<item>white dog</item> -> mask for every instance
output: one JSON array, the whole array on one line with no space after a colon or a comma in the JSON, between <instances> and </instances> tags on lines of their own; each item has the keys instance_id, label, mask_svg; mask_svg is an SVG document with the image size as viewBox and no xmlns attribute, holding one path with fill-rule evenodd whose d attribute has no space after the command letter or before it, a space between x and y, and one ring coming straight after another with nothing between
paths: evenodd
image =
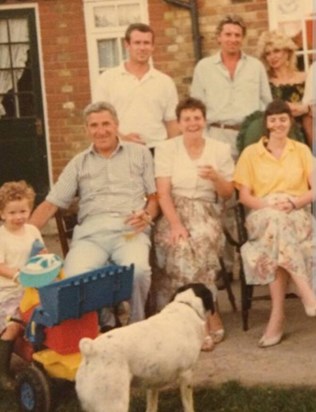
<instances>
[{"instance_id":1,"label":"white dog","mask_svg":"<svg viewBox=\"0 0 316 412\"><path fill-rule=\"evenodd\" d=\"M160 313L143 321L126 326L101 335L94 340L87 338L82 339L80 343L80 349L83 359L76 375L76 390L83 409L89 412L128 412L130 395L130 384L133 377L139 378L148 387L146 412L156 412L158 408L158 387L179 380L182 403L185 412L194 412L192 386L192 371L198 359L205 335L205 323L207 311L214 311L212 295L209 289L205 285L196 283L187 285L179 289L172 302L165 307Z\"/></svg>"}]
</instances>

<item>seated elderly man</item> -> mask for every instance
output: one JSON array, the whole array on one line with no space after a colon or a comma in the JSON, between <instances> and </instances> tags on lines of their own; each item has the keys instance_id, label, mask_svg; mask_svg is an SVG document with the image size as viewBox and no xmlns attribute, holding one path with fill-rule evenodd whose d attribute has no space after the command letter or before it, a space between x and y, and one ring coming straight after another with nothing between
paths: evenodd
<instances>
[{"instance_id":1,"label":"seated elderly man","mask_svg":"<svg viewBox=\"0 0 316 412\"><path fill-rule=\"evenodd\" d=\"M150 223L158 213L152 156L145 146L129 142L123 142L118 139L118 121L115 109L109 104L102 101L86 106L84 113L86 135L92 142L89 148L75 156L66 166L46 198L35 210L30 221L39 228L43 227L59 208L68 208L75 196L79 196L78 224L75 228L70 250L66 257L64 268L66 276L71 276L103 266L110 260L120 265L127 265L134 263L135 267L132 300L131 322L144 319L144 307L150 285L151 271L149 264L150 236Z\"/></svg>"}]
</instances>

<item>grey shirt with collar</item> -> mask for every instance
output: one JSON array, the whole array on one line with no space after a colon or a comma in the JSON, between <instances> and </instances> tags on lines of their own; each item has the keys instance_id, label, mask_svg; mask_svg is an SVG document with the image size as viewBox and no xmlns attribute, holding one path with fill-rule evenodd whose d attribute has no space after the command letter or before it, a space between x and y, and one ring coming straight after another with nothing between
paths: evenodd
<instances>
[{"instance_id":1,"label":"grey shirt with collar","mask_svg":"<svg viewBox=\"0 0 316 412\"><path fill-rule=\"evenodd\" d=\"M118 146L109 158L103 157L94 150L93 145L73 158L66 166L46 198L47 201L61 208L68 208L76 195L79 197L79 205L78 220L81 224L86 217L101 214L118 214L124 216L143 208L146 202L145 196L156 192L152 154L146 147L139 144L126 142L119 142Z\"/></svg>"},{"instance_id":2,"label":"grey shirt with collar","mask_svg":"<svg viewBox=\"0 0 316 412\"><path fill-rule=\"evenodd\" d=\"M223 63L220 51L212 56L204 58L199 61L194 71L191 89L191 95L202 100L207 107L207 119L208 123L218 122L233 125L239 124L244 120L246 116L257 110L264 110L267 104L272 101L272 97L269 83L266 71L263 65L258 59L243 53L237 65L235 73L232 79L229 72Z\"/></svg>"}]
</instances>

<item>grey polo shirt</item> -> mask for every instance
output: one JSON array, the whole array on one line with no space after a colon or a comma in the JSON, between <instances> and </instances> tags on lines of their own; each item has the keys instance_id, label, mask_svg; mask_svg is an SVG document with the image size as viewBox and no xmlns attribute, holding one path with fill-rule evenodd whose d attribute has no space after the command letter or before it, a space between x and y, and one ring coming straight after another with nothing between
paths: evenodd
<instances>
[{"instance_id":1,"label":"grey polo shirt","mask_svg":"<svg viewBox=\"0 0 316 412\"><path fill-rule=\"evenodd\" d=\"M79 224L88 216L108 213L112 214L127 215L144 207L146 202L145 196L156 192L152 154L146 147L136 143L120 142L110 158L101 157L94 149L92 145L86 150L74 157L66 166L45 200L59 207L67 209L75 196L79 195L79 207L78 218Z\"/></svg>"}]
</instances>

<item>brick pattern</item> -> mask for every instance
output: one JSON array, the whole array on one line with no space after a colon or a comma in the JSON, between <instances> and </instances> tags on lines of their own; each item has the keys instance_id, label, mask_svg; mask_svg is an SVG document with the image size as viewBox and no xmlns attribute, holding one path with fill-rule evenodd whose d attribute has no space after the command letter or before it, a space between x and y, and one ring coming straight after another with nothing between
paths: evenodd
<instances>
[{"instance_id":1,"label":"brick pattern","mask_svg":"<svg viewBox=\"0 0 316 412\"><path fill-rule=\"evenodd\" d=\"M169 74L175 79L180 96L188 95L189 91L189 86L191 82L193 70L196 62L194 54L194 49L192 37L192 24L189 10L176 6L168 4L163 0L150 0L149 7L150 22L157 34L154 61L157 67ZM251 0L233 3L231 0L197 0L199 19L199 27L200 31L203 57L214 53L218 47L215 35L215 31L219 20L226 14L240 14L244 19L247 25L247 36L244 43L244 50L249 53L255 55L256 51L256 45L258 37L262 31L268 28L267 0Z\"/></svg>"},{"instance_id":2,"label":"brick pattern","mask_svg":"<svg viewBox=\"0 0 316 412\"><path fill-rule=\"evenodd\" d=\"M90 93L87 48L84 26L83 4L81 0L38 0L39 9L42 47L43 51L44 71L50 140L50 146L54 181L56 179L67 162L77 153L87 146L87 142L82 124L82 109L90 102Z\"/></svg>"},{"instance_id":3,"label":"brick pattern","mask_svg":"<svg viewBox=\"0 0 316 412\"><path fill-rule=\"evenodd\" d=\"M44 66L44 76L45 82L53 176L55 180L67 162L77 153L86 147L88 143L84 133L81 114L82 110L90 100L90 93L87 50L82 0L37 0L40 18L40 34L39 39L42 43ZM195 60L192 36L192 25L190 13L187 9L168 4L163 0L148 0L150 22L156 34L156 42L154 60L156 67L167 73L174 78L181 97L188 94L192 76ZM228 13L237 13L243 16L248 25L248 33L245 43L245 51L255 53L257 39L261 31L268 27L267 18L267 0L251 0L239 2L233 2L229 0L197 0L203 57L213 52L218 48L214 34L216 25L221 17ZM6 4L21 4L21 0L7 0Z\"/></svg>"}]
</instances>

